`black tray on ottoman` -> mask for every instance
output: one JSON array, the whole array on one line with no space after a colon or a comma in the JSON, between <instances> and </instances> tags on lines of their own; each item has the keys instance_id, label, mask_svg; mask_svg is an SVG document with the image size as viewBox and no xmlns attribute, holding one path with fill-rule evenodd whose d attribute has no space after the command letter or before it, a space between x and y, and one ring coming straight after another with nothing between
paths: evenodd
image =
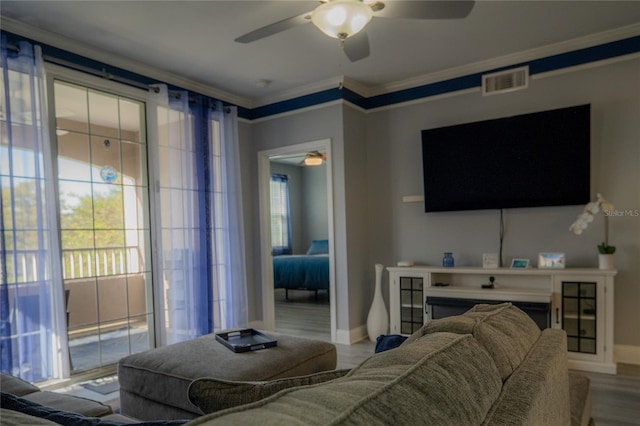
<instances>
[{"instance_id":1,"label":"black tray on ottoman","mask_svg":"<svg viewBox=\"0 0 640 426\"><path fill-rule=\"evenodd\" d=\"M215 336L216 340L221 343L234 352L238 353L258 350L273 347L277 345L277 340L254 329L244 329L240 330L217 333Z\"/></svg>"}]
</instances>

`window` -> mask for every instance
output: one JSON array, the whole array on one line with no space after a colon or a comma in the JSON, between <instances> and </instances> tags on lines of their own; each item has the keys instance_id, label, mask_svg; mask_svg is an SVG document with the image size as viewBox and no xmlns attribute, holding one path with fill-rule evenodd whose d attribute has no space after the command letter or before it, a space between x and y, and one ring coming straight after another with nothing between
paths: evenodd
<instances>
[{"instance_id":1,"label":"window","mask_svg":"<svg viewBox=\"0 0 640 426\"><path fill-rule=\"evenodd\" d=\"M292 253L291 234L291 227L289 203L288 176L279 174L272 174L270 186L271 206L271 220L272 252L273 255L286 255Z\"/></svg>"},{"instance_id":2,"label":"window","mask_svg":"<svg viewBox=\"0 0 640 426\"><path fill-rule=\"evenodd\" d=\"M115 364L122 356L212 332L216 328L242 327L247 323L246 285L237 124L237 108L204 96L182 91L170 92L163 84L146 93L52 65L46 79L39 48L22 41L17 52L7 52L3 33L0 93L0 183L2 208L0 238L0 370L33 382L67 377L72 373ZM48 113L56 127L48 132Z\"/></svg>"}]
</instances>

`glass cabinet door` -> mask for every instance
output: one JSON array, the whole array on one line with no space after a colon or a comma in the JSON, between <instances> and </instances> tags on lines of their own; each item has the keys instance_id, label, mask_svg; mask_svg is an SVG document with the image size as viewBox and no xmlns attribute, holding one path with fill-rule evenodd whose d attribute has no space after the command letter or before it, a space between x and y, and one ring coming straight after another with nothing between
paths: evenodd
<instances>
[{"instance_id":1,"label":"glass cabinet door","mask_svg":"<svg viewBox=\"0 0 640 426\"><path fill-rule=\"evenodd\" d=\"M401 334L411 334L421 328L424 322L423 305L423 283L424 281L422 277L400 277L400 299L401 305L400 320L401 318L400 330Z\"/></svg>"},{"instance_id":2,"label":"glass cabinet door","mask_svg":"<svg viewBox=\"0 0 640 426\"><path fill-rule=\"evenodd\" d=\"M562 327L567 334L567 343L569 352L576 352L588 354L596 354L597 350L597 332L596 321L597 315L596 306L596 290L597 286L595 282L562 282Z\"/></svg>"}]
</instances>

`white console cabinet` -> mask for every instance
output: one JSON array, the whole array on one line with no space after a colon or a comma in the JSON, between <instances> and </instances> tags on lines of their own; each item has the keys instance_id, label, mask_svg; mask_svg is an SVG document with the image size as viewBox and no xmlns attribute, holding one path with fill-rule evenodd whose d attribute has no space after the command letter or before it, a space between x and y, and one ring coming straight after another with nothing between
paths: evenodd
<instances>
[{"instance_id":1,"label":"white console cabinet","mask_svg":"<svg viewBox=\"0 0 640 426\"><path fill-rule=\"evenodd\" d=\"M612 374L616 374L616 365L613 360L614 282L616 270L607 270L575 268L559 269L528 269L464 267L446 268L442 267L414 266L414 267L387 267L390 275L390 333L408 335L417 330L430 319L461 313L476 303L494 303L510 301L529 313L540 326L565 329L567 335L569 368ZM482 285L491 284L493 277L494 288L483 288Z\"/></svg>"}]
</instances>

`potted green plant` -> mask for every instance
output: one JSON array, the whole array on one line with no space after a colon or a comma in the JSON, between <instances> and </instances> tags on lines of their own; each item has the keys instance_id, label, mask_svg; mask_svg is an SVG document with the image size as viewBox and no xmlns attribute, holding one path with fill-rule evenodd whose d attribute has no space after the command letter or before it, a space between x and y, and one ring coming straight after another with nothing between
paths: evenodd
<instances>
[{"instance_id":1,"label":"potted green plant","mask_svg":"<svg viewBox=\"0 0 640 426\"><path fill-rule=\"evenodd\" d=\"M609 244L608 239L609 229L609 225L608 221L610 213L615 208L612 204L606 200L598 192L596 201L589 202L585 207L583 211L569 229L577 235L580 235L588 227L589 223L593 222L595 216L599 211L604 211L604 225L605 237L603 242L597 246L599 253L599 269L614 269L613 255L616 251L616 247Z\"/></svg>"}]
</instances>

